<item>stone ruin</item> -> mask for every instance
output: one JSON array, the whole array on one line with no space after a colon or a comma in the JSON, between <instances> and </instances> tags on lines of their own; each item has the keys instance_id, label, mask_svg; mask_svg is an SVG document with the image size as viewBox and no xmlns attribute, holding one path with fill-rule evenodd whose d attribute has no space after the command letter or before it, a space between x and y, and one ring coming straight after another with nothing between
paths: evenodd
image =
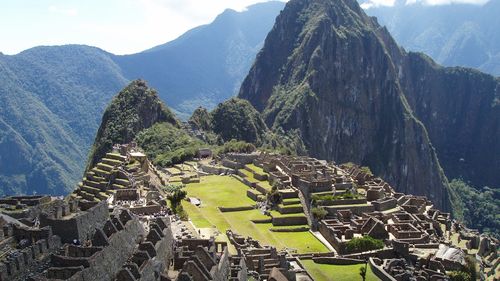
<instances>
[{"instance_id":1,"label":"stone ruin","mask_svg":"<svg viewBox=\"0 0 500 281\"><path fill-rule=\"evenodd\" d=\"M245 267L248 271L248 275L253 277L256 280L281 280L285 281L292 280L312 280L312 278L305 270L296 259L285 252L278 252L275 247L261 246L259 242L252 239L251 237L245 238L228 230L226 233L230 242L236 249L238 254L232 258L241 261L245 264L240 266L241 268Z\"/></svg>"}]
</instances>

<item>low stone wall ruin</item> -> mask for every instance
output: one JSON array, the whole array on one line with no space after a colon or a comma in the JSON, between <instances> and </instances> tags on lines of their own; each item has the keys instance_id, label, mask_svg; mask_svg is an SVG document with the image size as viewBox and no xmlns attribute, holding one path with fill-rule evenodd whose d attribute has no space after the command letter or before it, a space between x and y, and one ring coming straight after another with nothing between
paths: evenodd
<instances>
[{"instance_id":1,"label":"low stone wall ruin","mask_svg":"<svg viewBox=\"0 0 500 281\"><path fill-rule=\"evenodd\" d=\"M308 224L307 218L304 216L298 216L296 217L273 217L272 220L272 224L275 226L280 226L299 225L304 225Z\"/></svg>"},{"instance_id":2,"label":"low stone wall ruin","mask_svg":"<svg viewBox=\"0 0 500 281\"><path fill-rule=\"evenodd\" d=\"M248 205L250 206L246 206L230 207L218 207L218 209L222 212L231 212L246 211L255 209L256 206L254 205Z\"/></svg>"},{"instance_id":3,"label":"low stone wall ruin","mask_svg":"<svg viewBox=\"0 0 500 281\"><path fill-rule=\"evenodd\" d=\"M365 262L364 260L358 259L347 258L337 257L313 257L313 261L316 263L322 264L339 265L349 265L364 264Z\"/></svg>"},{"instance_id":4,"label":"low stone wall ruin","mask_svg":"<svg viewBox=\"0 0 500 281\"><path fill-rule=\"evenodd\" d=\"M70 243L75 239L82 241L90 239L96 227L101 228L109 218L108 206L106 201L103 201L88 210L57 219L48 217L45 215L40 216L40 226L50 226L54 234L60 236L63 243Z\"/></svg>"},{"instance_id":5,"label":"low stone wall ruin","mask_svg":"<svg viewBox=\"0 0 500 281\"><path fill-rule=\"evenodd\" d=\"M385 281L398 281L390 275L380 266L376 264L373 258L369 258L369 264L370 268L372 271L380 280Z\"/></svg>"}]
</instances>

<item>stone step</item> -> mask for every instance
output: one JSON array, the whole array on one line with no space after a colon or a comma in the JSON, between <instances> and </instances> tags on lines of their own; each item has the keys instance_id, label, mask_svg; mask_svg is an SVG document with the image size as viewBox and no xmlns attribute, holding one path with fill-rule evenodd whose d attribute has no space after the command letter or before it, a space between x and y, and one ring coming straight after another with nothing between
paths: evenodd
<instances>
[{"instance_id":1,"label":"stone step","mask_svg":"<svg viewBox=\"0 0 500 281\"><path fill-rule=\"evenodd\" d=\"M79 192L78 194L84 199L90 201L95 201L95 197L94 195L80 189L79 188Z\"/></svg>"},{"instance_id":2,"label":"stone step","mask_svg":"<svg viewBox=\"0 0 500 281\"><path fill-rule=\"evenodd\" d=\"M108 158L104 158L100 160L102 161L101 162L108 165L115 167L118 166L124 162L122 161Z\"/></svg>"},{"instance_id":3,"label":"stone step","mask_svg":"<svg viewBox=\"0 0 500 281\"><path fill-rule=\"evenodd\" d=\"M106 200L109 196L105 193L103 192L99 192L95 197L101 200Z\"/></svg>"},{"instance_id":4,"label":"stone step","mask_svg":"<svg viewBox=\"0 0 500 281\"><path fill-rule=\"evenodd\" d=\"M114 180L114 183L124 186L126 186L127 187L131 185L128 179L124 179L118 178Z\"/></svg>"},{"instance_id":5,"label":"stone step","mask_svg":"<svg viewBox=\"0 0 500 281\"><path fill-rule=\"evenodd\" d=\"M123 189L127 189L127 187L116 183L113 183L111 186L112 189L116 190Z\"/></svg>"},{"instance_id":6,"label":"stone step","mask_svg":"<svg viewBox=\"0 0 500 281\"><path fill-rule=\"evenodd\" d=\"M105 193L111 196L112 195L116 194L116 190L113 190L109 189L105 191Z\"/></svg>"},{"instance_id":7,"label":"stone step","mask_svg":"<svg viewBox=\"0 0 500 281\"><path fill-rule=\"evenodd\" d=\"M121 155L117 153L107 153L105 157L105 158L121 161L123 162L127 160L126 156Z\"/></svg>"},{"instance_id":8,"label":"stone step","mask_svg":"<svg viewBox=\"0 0 500 281\"><path fill-rule=\"evenodd\" d=\"M282 204L279 204L278 207L278 211L282 214L290 214L299 213L303 213L303 208L301 204L289 205L286 206Z\"/></svg>"},{"instance_id":9,"label":"stone step","mask_svg":"<svg viewBox=\"0 0 500 281\"><path fill-rule=\"evenodd\" d=\"M102 177L106 179L109 179L111 173L108 171L100 170L99 168L95 167L91 170L97 175Z\"/></svg>"},{"instance_id":10,"label":"stone step","mask_svg":"<svg viewBox=\"0 0 500 281\"><path fill-rule=\"evenodd\" d=\"M108 165L104 163L101 162L97 164L97 168L101 170L110 172L114 167L110 165Z\"/></svg>"},{"instance_id":11,"label":"stone step","mask_svg":"<svg viewBox=\"0 0 500 281\"><path fill-rule=\"evenodd\" d=\"M86 178L89 180L96 182L100 182L105 181L105 178L101 176L96 175L96 173L94 172L90 173L89 171L86 175Z\"/></svg>"},{"instance_id":12,"label":"stone step","mask_svg":"<svg viewBox=\"0 0 500 281\"><path fill-rule=\"evenodd\" d=\"M89 180L84 178L83 183L83 185L85 185L102 190L103 190L105 186L106 185L100 182L97 182Z\"/></svg>"},{"instance_id":13,"label":"stone step","mask_svg":"<svg viewBox=\"0 0 500 281\"><path fill-rule=\"evenodd\" d=\"M279 194L280 193L282 198L285 199L298 198L298 192L295 190L291 189L288 189L284 190L279 190Z\"/></svg>"},{"instance_id":14,"label":"stone step","mask_svg":"<svg viewBox=\"0 0 500 281\"><path fill-rule=\"evenodd\" d=\"M301 204L301 202L299 198L290 198L288 199L284 199L282 200L282 204L286 206L289 205Z\"/></svg>"},{"instance_id":15,"label":"stone step","mask_svg":"<svg viewBox=\"0 0 500 281\"><path fill-rule=\"evenodd\" d=\"M92 187L85 185L83 185L79 188L84 191L89 193L92 194L96 195L97 194L100 192L101 192L101 190L97 188Z\"/></svg>"},{"instance_id":16,"label":"stone step","mask_svg":"<svg viewBox=\"0 0 500 281\"><path fill-rule=\"evenodd\" d=\"M310 229L308 225L295 225L291 226L279 226L270 228L270 231L275 232L302 232L309 231L309 229Z\"/></svg>"},{"instance_id":17,"label":"stone step","mask_svg":"<svg viewBox=\"0 0 500 281\"><path fill-rule=\"evenodd\" d=\"M292 215L273 216L273 218L272 222L273 226L288 226L303 225L308 224L308 222L306 216L302 214L302 215L298 214L296 215L294 214L290 214Z\"/></svg>"}]
</instances>

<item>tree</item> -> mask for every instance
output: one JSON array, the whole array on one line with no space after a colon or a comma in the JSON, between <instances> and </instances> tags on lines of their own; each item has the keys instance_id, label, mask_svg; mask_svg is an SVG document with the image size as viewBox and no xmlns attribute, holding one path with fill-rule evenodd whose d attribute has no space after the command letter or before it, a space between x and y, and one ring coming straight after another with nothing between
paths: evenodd
<instances>
[{"instance_id":1,"label":"tree","mask_svg":"<svg viewBox=\"0 0 500 281\"><path fill-rule=\"evenodd\" d=\"M328 211L324 210L326 209L322 207L313 207L311 210L313 217L318 220L324 219L327 216L328 212Z\"/></svg>"},{"instance_id":2,"label":"tree","mask_svg":"<svg viewBox=\"0 0 500 281\"><path fill-rule=\"evenodd\" d=\"M180 202L187 196L187 192L185 190L181 189L176 189L167 196L167 198L170 202L172 210L176 213L180 210Z\"/></svg>"},{"instance_id":3,"label":"tree","mask_svg":"<svg viewBox=\"0 0 500 281\"><path fill-rule=\"evenodd\" d=\"M384 247L384 244L382 240L376 239L370 236L366 235L367 236L353 238L346 243L346 251L349 253L353 253L362 252L380 249Z\"/></svg>"},{"instance_id":4,"label":"tree","mask_svg":"<svg viewBox=\"0 0 500 281\"><path fill-rule=\"evenodd\" d=\"M359 271L360 271L359 273L362 278L363 281L367 280L366 279L366 275L367 271L366 265L365 267L360 267Z\"/></svg>"},{"instance_id":5,"label":"tree","mask_svg":"<svg viewBox=\"0 0 500 281\"><path fill-rule=\"evenodd\" d=\"M278 190L278 184L276 183L274 184L273 185L271 191L268 192L267 197L270 203L274 205L279 203L281 200L281 195Z\"/></svg>"}]
</instances>

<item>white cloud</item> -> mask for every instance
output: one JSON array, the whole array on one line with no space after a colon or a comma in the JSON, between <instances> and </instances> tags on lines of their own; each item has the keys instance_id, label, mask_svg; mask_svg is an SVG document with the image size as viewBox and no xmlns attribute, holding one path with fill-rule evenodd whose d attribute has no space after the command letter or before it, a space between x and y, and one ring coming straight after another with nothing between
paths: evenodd
<instances>
[{"instance_id":1,"label":"white cloud","mask_svg":"<svg viewBox=\"0 0 500 281\"><path fill-rule=\"evenodd\" d=\"M248 6L256 3L270 1L267 0L165 0L128 0L128 2L138 2L140 7L138 14L142 15L144 19L140 26L133 25L125 27L121 25L113 23L108 23L105 25L97 25L90 23L83 28L89 30L94 30L96 35L101 34L104 39L104 33L111 34L117 39L103 43L97 44L107 50L120 54L124 54L138 52L166 42L172 40L181 35L188 30L197 26L210 23L218 15L226 9L233 9L237 11L243 11ZM135 34L140 35L141 40L136 39L126 42L130 38L130 34ZM115 42L121 42L117 45Z\"/></svg>"},{"instance_id":2,"label":"white cloud","mask_svg":"<svg viewBox=\"0 0 500 281\"><path fill-rule=\"evenodd\" d=\"M472 4L483 5L491 0L406 0L404 3L407 5L411 5L415 4L420 3L424 5L438 5L461 4ZM362 9L367 9L376 7L385 6L393 6L398 2L395 0L365 0L361 5Z\"/></svg>"},{"instance_id":3,"label":"white cloud","mask_svg":"<svg viewBox=\"0 0 500 281\"><path fill-rule=\"evenodd\" d=\"M61 8L53 5L48 8L49 12L66 16L74 16L78 15L78 10L73 8Z\"/></svg>"},{"instance_id":4,"label":"white cloud","mask_svg":"<svg viewBox=\"0 0 500 281\"><path fill-rule=\"evenodd\" d=\"M440 5L459 4L471 4L482 5L490 1L491 0L407 0L406 3L408 5L412 4L421 3L425 5Z\"/></svg>"},{"instance_id":5,"label":"white cloud","mask_svg":"<svg viewBox=\"0 0 500 281\"><path fill-rule=\"evenodd\" d=\"M392 6L395 4L395 0L368 0L361 4L361 6L363 9L367 9L375 7L384 6Z\"/></svg>"}]
</instances>

